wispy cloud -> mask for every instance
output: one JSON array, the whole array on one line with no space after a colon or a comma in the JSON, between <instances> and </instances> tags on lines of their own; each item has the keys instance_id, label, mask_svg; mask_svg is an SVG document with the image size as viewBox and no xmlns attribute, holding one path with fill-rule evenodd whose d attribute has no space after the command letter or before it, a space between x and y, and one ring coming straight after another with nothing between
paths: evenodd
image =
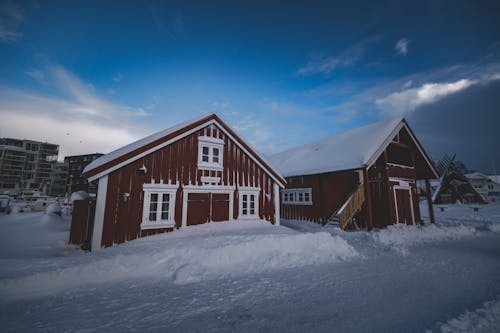
<instances>
[{"instance_id":1,"label":"wispy cloud","mask_svg":"<svg viewBox=\"0 0 500 333\"><path fill-rule=\"evenodd\" d=\"M148 8L151 14L154 23L159 33L167 33L171 37L175 37L184 33L185 29L184 18L183 13L181 9L174 9L168 8L164 2L154 1L148 4Z\"/></svg>"},{"instance_id":2,"label":"wispy cloud","mask_svg":"<svg viewBox=\"0 0 500 333\"><path fill-rule=\"evenodd\" d=\"M39 82L43 83L45 79L45 75L43 71L38 69L32 68L30 69L25 71L24 73L33 79Z\"/></svg>"},{"instance_id":3,"label":"wispy cloud","mask_svg":"<svg viewBox=\"0 0 500 333\"><path fill-rule=\"evenodd\" d=\"M457 65L429 71L417 73L392 80L376 81L371 88L362 90L345 98L341 98L339 103L335 87L330 84L315 89L314 94L306 92L309 96L321 99L325 103L331 98L330 106L324 108L324 112L329 113L333 123L347 123L354 120L373 119L396 116L404 116L416 111L419 107L434 103L444 98L468 89L476 85L489 83L500 79L500 62L480 63L466 65Z\"/></svg>"},{"instance_id":4,"label":"wispy cloud","mask_svg":"<svg viewBox=\"0 0 500 333\"><path fill-rule=\"evenodd\" d=\"M410 42L411 41L406 38L401 38L401 39L397 41L395 45L395 49L397 52L397 53L402 55L405 56L408 54L408 50Z\"/></svg>"},{"instance_id":5,"label":"wispy cloud","mask_svg":"<svg viewBox=\"0 0 500 333\"><path fill-rule=\"evenodd\" d=\"M418 87L406 89L398 92L394 92L384 97L375 100L375 104L387 115L401 115L410 112L423 105L433 103L447 96L458 92L478 83L476 80L462 79L454 82L434 83L426 83Z\"/></svg>"},{"instance_id":6,"label":"wispy cloud","mask_svg":"<svg viewBox=\"0 0 500 333\"><path fill-rule=\"evenodd\" d=\"M124 75L122 73L118 73L113 77L113 81L117 83L121 82L124 79Z\"/></svg>"},{"instance_id":7,"label":"wispy cloud","mask_svg":"<svg viewBox=\"0 0 500 333\"><path fill-rule=\"evenodd\" d=\"M60 65L48 65L44 71L38 70L31 70L26 73L37 78L42 77L57 95L46 95L5 87L0 87L0 112L2 116L2 121L0 127L0 136L24 137L57 143L61 145L62 153L71 154L93 152L108 152L141 137L150 131L146 129L138 127L136 117L149 115L143 107L132 107L107 100L98 95L91 85L84 82Z\"/></svg>"},{"instance_id":8,"label":"wispy cloud","mask_svg":"<svg viewBox=\"0 0 500 333\"><path fill-rule=\"evenodd\" d=\"M330 75L335 70L339 68L344 68L352 66L358 62L364 55L368 47L382 38L380 36L376 36L361 41L351 46L336 56L316 56L312 58L303 66L296 71L294 75L301 76L313 75L315 74Z\"/></svg>"},{"instance_id":9,"label":"wispy cloud","mask_svg":"<svg viewBox=\"0 0 500 333\"><path fill-rule=\"evenodd\" d=\"M19 29L21 23L25 21L25 15L23 9L17 2L9 1L2 1L0 4L0 42L14 42L23 37L23 33Z\"/></svg>"}]
</instances>

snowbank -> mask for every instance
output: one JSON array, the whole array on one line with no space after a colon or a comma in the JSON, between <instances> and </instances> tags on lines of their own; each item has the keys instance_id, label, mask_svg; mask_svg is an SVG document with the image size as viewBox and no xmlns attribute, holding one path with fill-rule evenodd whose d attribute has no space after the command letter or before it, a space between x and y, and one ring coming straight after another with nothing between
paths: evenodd
<instances>
[{"instance_id":1,"label":"snowbank","mask_svg":"<svg viewBox=\"0 0 500 333\"><path fill-rule=\"evenodd\" d=\"M403 225L400 226L394 225L373 233L372 236L375 241L383 245L388 246L404 254L408 252L408 247L415 245L448 240L453 240L461 238L465 236L470 236L476 234L476 230L474 227L461 225L451 226L425 225L426 226Z\"/></svg>"},{"instance_id":2,"label":"snowbank","mask_svg":"<svg viewBox=\"0 0 500 333\"><path fill-rule=\"evenodd\" d=\"M55 214L60 216L62 213L62 209L60 204L58 203L52 203L48 205L45 211L46 214Z\"/></svg>"},{"instance_id":3,"label":"snowbank","mask_svg":"<svg viewBox=\"0 0 500 333\"><path fill-rule=\"evenodd\" d=\"M450 320L440 327L441 332L446 333L458 333L462 332L466 333L471 332L498 332L500 328L500 299L493 301L485 302L482 307L473 311L467 311L458 317Z\"/></svg>"},{"instance_id":4,"label":"snowbank","mask_svg":"<svg viewBox=\"0 0 500 333\"><path fill-rule=\"evenodd\" d=\"M0 281L0 299L12 300L52 294L89 285L106 283L119 280L144 278L150 279L166 279L179 284L183 284L224 277L256 273L265 271L346 260L356 257L358 252L343 239L324 232L307 234L299 233L261 221L236 221L205 224L201 226L185 228L175 232L140 239L109 249L92 253L94 260L84 260L69 267L53 271L41 272L16 279L5 279Z\"/></svg>"},{"instance_id":5,"label":"snowbank","mask_svg":"<svg viewBox=\"0 0 500 333\"><path fill-rule=\"evenodd\" d=\"M89 194L87 192L83 191L76 191L71 194L70 201L72 202L76 200L85 200L89 198Z\"/></svg>"}]
</instances>

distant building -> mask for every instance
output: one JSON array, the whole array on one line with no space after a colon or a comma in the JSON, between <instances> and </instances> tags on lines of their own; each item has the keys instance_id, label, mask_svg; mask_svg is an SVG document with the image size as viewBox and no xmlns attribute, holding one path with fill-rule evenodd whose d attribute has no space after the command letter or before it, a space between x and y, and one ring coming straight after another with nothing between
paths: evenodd
<instances>
[{"instance_id":1,"label":"distant building","mask_svg":"<svg viewBox=\"0 0 500 333\"><path fill-rule=\"evenodd\" d=\"M482 196L485 201L492 203L496 202L500 202L500 184L494 181L497 178L494 176L489 176L479 172L470 173L465 175L471 184L478 193Z\"/></svg>"},{"instance_id":2,"label":"distant building","mask_svg":"<svg viewBox=\"0 0 500 333\"><path fill-rule=\"evenodd\" d=\"M97 191L97 184L94 182L88 182L86 178L82 176L82 172L85 167L90 163L98 158L104 154L98 153L93 154L79 155L69 156L65 157L65 162L68 168L66 181L67 191L69 193L71 193L82 190L92 194L95 194Z\"/></svg>"},{"instance_id":3,"label":"distant building","mask_svg":"<svg viewBox=\"0 0 500 333\"><path fill-rule=\"evenodd\" d=\"M67 163L63 162L58 162L53 165L53 171L51 181L49 188L49 195L54 196L63 196L66 194L67 186L68 167Z\"/></svg>"},{"instance_id":4,"label":"distant building","mask_svg":"<svg viewBox=\"0 0 500 333\"><path fill-rule=\"evenodd\" d=\"M436 204L452 204L456 203L467 204L482 204L486 203L483 197L471 183L469 179L463 173L464 170L460 163L455 164L455 155L451 159L447 158L442 160L446 160L445 165L441 170L444 170L440 178L440 183L439 185L433 194L433 202Z\"/></svg>"},{"instance_id":5,"label":"distant building","mask_svg":"<svg viewBox=\"0 0 500 333\"><path fill-rule=\"evenodd\" d=\"M14 194L22 193L23 189L37 189L48 193L51 181L53 166L57 160L59 149L59 145L30 140L22 140L10 138L0 138L0 192Z\"/></svg>"}]
</instances>

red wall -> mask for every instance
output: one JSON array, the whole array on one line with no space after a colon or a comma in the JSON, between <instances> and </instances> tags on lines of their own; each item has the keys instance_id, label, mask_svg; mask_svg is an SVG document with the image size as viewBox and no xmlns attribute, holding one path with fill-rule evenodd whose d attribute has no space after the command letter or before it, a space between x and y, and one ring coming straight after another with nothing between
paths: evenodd
<instances>
[{"instance_id":1,"label":"red wall","mask_svg":"<svg viewBox=\"0 0 500 333\"><path fill-rule=\"evenodd\" d=\"M102 245L107 246L144 236L169 231L173 229L157 229L141 231L140 226L142 218L143 204L143 183L152 183L177 183L181 185L177 191L175 209L175 215L176 227L180 227L182 219L182 206L183 198L182 185L202 185L201 176L216 176L221 177L221 185L260 187L259 206L259 217L274 223L274 199L273 180L245 153L228 137L214 125L209 125L204 128L150 154L114 171L108 175L108 184L103 228ZM219 138L225 141L223 155L223 171L198 170L198 136L210 136ZM235 190L234 201L234 218L238 217L238 194ZM144 176L138 175L138 169L144 165L148 173ZM129 201L123 201L123 193L129 193Z\"/></svg>"},{"instance_id":2,"label":"red wall","mask_svg":"<svg viewBox=\"0 0 500 333\"><path fill-rule=\"evenodd\" d=\"M291 205L281 204L281 217L288 219L308 220L316 222L322 222L328 220L342 205L358 184L358 174L355 170L345 171L290 177L286 177L287 183L286 188L312 188L312 205Z\"/></svg>"}]
</instances>

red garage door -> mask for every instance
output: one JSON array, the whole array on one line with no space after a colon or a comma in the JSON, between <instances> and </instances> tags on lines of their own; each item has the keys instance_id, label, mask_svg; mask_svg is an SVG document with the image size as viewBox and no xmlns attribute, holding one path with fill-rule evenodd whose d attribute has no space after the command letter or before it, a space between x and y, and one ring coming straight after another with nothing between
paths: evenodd
<instances>
[{"instance_id":1,"label":"red garage door","mask_svg":"<svg viewBox=\"0 0 500 333\"><path fill-rule=\"evenodd\" d=\"M212 194L212 200L211 221L225 221L229 220L229 194Z\"/></svg>"},{"instance_id":2,"label":"red garage door","mask_svg":"<svg viewBox=\"0 0 500 333\"><path fill-rule=\"evenodd\" d=\"M188 193L187 208L187 225L196 225L212 221L225 221L229 219L229 194L199 193Z\"/></svg>"}]
</instances>

